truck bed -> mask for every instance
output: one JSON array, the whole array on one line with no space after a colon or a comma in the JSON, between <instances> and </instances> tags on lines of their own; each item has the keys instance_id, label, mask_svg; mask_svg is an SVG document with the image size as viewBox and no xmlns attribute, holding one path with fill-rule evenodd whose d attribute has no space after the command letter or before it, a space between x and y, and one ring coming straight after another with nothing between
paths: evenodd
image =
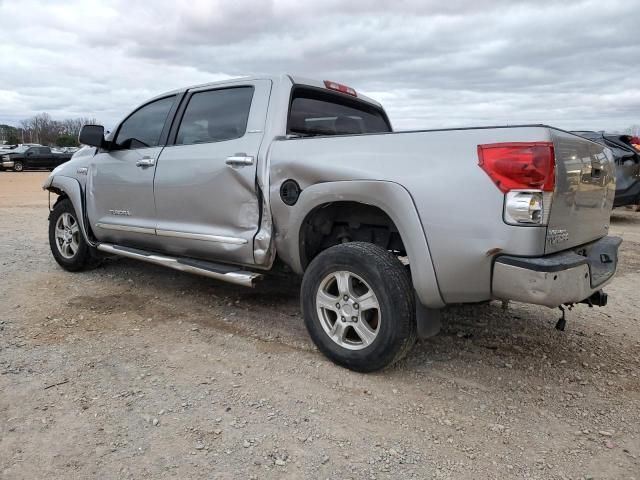
<instances>
[{"instance_id":1,"label":"truck bed","mask_svg":"<svg viewBox=\"0 0 640 480\"><path fill-rule=\"evenodd\" d=\"M452 129L428 130L344 136L283 139L273 143L270 155L271 185L279 185L284 179L282 172L295 177L302 189L321 182L348 180L384 180L402 185L410 194L420 218L434 265L439 288L446 303L483 301L491 297L490 277L494 255L539 256L585 244L606 235L609 215L615 191L614 168L611 158L602 146L572 134L544 125L526 125ZM503 221L503 194L478 165L477 145L506 142L551 142L556 146L556 190L548 226L511 226ZM597 178L592 175L594 161L600 171ZM554 243L548 242L548 235L553 229Z\"/></svg>"}]
</instances>

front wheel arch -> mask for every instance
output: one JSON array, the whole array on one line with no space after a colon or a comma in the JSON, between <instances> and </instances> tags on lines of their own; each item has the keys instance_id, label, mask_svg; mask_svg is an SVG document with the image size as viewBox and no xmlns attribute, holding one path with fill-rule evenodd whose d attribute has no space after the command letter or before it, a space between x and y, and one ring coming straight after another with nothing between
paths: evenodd
<instances>
[{"instance_id":1,"label":"front wheel arch","mask_svg":"<svg viewBox=\"0 0 640 480\"><path fill-rule=\"evenodd\" d=\"M64 270L74 272L93 268L100 264L100 258L95 249L87 243L81 231L77 212L69 198L65 198L57 203L50 215L48 229L50 249L55 260Z\"/></svg>"},{"instance_id":2,"label":"front wheel arch","mask_svg":"<svg viewBox=\"0 0 640 480\"><path fill-rule=\"evenodd\" d=\"M53 206L53 209L60 202L67 199L71 202L78 217L82 234L85 240L89 245L94 246L96 242L92 238L92 233L88 225L87 221L83 190L78 180L71 177L56 175L51 180L45 187L48 191L55 193L59 196Z\"/></svg>"}]
</instances>

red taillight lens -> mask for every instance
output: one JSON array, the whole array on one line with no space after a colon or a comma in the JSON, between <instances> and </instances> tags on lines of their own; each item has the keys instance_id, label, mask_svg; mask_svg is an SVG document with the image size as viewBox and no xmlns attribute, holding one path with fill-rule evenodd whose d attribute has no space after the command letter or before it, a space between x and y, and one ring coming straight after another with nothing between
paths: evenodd
<instances>
[{"instance_id":1,"label":"red taillight lens","mask_svg":"<svg viewBox=\"0 0 640 480\"><path fill-rule=\"evenodd\" d=\"M336 91L356 97L357 97L356 91L352 88L342 84L326 80L325 79L324 84L327 89L335 90Z\"/></svg>"},{"instance_id":2,"label":"red taillight lens","mask_svg":"<svg viewBox=\"0 0 640 480\"><path fill-rule=\"evenodd\" d=\"M486 172L503 193L518 189L534 189L546 191L553 191L555 186L555 161L554 148L551 142L516 142L512 143L502 143L478 145L479 166Z\"/></svg>"}]
</instances>

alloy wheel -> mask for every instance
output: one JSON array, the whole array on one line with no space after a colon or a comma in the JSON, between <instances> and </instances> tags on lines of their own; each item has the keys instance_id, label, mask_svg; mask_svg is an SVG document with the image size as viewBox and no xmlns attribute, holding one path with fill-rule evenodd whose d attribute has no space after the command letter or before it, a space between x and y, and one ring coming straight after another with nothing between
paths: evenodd
<instances>
[{"instance_id":1,"label":"alloy wheel","mask_svg":"<svg viewBox=\"0 0 640 480\"><path fill-rule=\"evenodd\" d=\"M350 350L361 350L371 345L375 340L380 330L381 318L380 305L374 291L360 276L348 271L337 271L329 274L320 282L316 296L316 308L323 330L337 345Z\"/></svg>"},{"instance_id":2,"label":"alloy wheel","mask_svg":"<svg viewBox=\"0 0 640 480\"><path fill-rule=\"evenodd\" d=\"M80 239L80 232L78 223L76 219L72 214L66 212L61 214L56 222L55 231L55 235L56 245L60 254L67 259L71 259L75 256L79 249Z\"/></svg>"}]
</instances>

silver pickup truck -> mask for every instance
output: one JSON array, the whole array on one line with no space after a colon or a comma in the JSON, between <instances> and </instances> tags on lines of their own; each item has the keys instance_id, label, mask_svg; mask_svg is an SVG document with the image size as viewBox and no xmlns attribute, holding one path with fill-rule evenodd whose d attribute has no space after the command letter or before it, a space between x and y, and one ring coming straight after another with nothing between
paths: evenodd
<instances>
[{"instance_id":1,"label":"silver pickup truck","mask_svg":"<svg viewBox=\"0 0 640 480\"><path fill-rule=\"evenodd\" d=\"M49 217L49 240L54 259L66 270L75 271L97 265L102 256L124 256L249 287L279 266L302 276L301 301L306 328L318 348L334 362L357 371L375 371L401 358L418 338L438 332L441 307L445 305L503 299L555 307L579 302L603 306L607 300L601 288L614 276L620 238L607 236L615 188L615 172L611 152L597 143L548 126L538 125L394 132L382 105L344 85L283 75L226 81L177 90L152 99L135 109L105 139L103 126L85 125L79 141L92 147L53 171L43 187L59 195Z\"/></svg>"}]
</instances>

